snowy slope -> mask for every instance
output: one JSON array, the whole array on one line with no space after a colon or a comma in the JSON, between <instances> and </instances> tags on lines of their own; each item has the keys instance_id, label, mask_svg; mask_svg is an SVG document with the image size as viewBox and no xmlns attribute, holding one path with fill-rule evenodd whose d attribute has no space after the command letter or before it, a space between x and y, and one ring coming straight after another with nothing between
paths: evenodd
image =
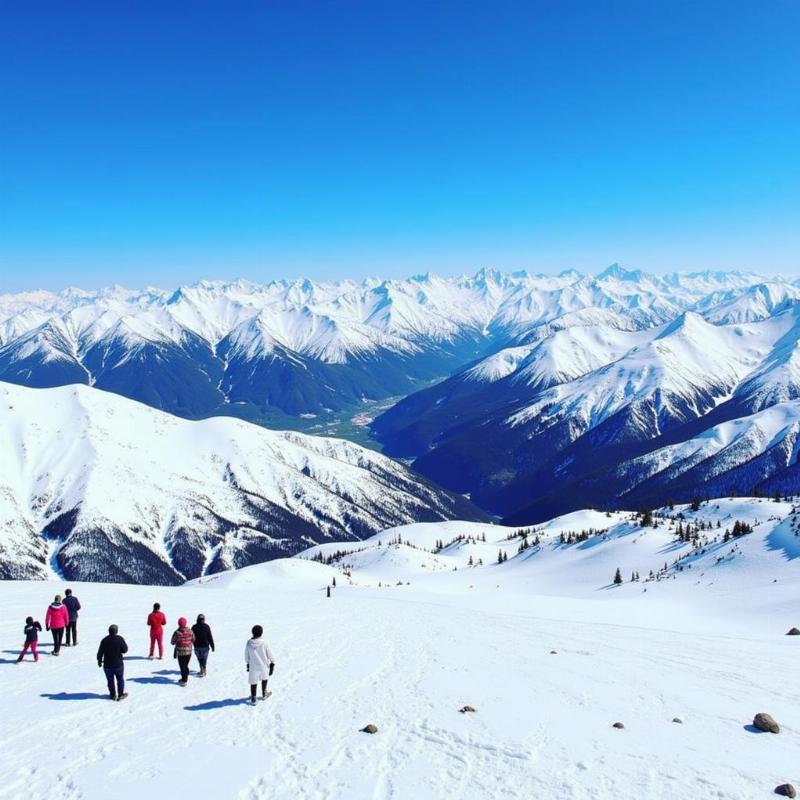
<instances>
[{"instance_id":1,"label":"snowy slope","mask_svg":"<svg viewBox=\"0 0 800 800\"><path fill-rule=\"evenodd\" d=\"M294 557L348 572L351 581L409 582L433 591L459 591L470 588L504 586L515 590L550 595L591 598L601 591L629 597L645 591L674 596L677 590L665 587L675 582L686 592L694 592L699 577L704 591L723 602L739 592L745 579L753 590L770 588L774 581L788 581L800 589L800 572L795 561L800 555L800 514L793 502L751 498L719 498L703 502L695 512L686 504L656 511L657 527L642 527L640 514L629 512L574 511L533 526L509 526L463 521L412 524L395 527L357 543L331 542L314 546ZM703 525L697 541L678 539L678 525L693 527ZM725 539L737 520L754 526L751 534ZM626 581L620 588L611 585L617 567ZM640 581L630 583L633 572L640 574ZM508 558L502 563L497 563L500 551Z\"/></svg>"},{"instance_id":2,"label":"snowy slope","mask_svg":"<svg viewBox=\"0 0 800 800\"><path fill-rule=\"evenodd\" d=\"M800 521L791 504L745 499L707 503L696 512L678 506L654 529L636 528L629 516L578 512L542 527L543 549L514 556L504 563L468 568L469 542L442 556L459 568L423 574L421 568L398 586L404 567L373 563L348 578L340 569L298 559L272 562L170 588L71 584L81 601L80 646L52 659L46 633L40 663L13 664L23 618L41 614L62 583L0 581L0 635L8 645L0 665L3 699L0 797L102 799L112 790L119 800L198 795L224 800L398 798L475 800L544 798L767 799L779 783L799 784L800 698L796 677L798 638L784 635L798 620L797 528ZM154 600L161 602L169 620L204 612L217 640L207 678L197 679L195 659L187 688L177 686L174 660L148 662L145 616ZM448 522L409 526L382 533L364 546L397 552L388 539L399 534L410 551L458 535L485 536L492 551L510 531L493 526ZM117 623L130 646L126 667L128 700L113 704L104 697L105 681L92 656L109 622ZM263 624L276 660L270 699L250 708L242 650L253 623ZM684 547L669 550L677 524L728 525L732 519L750 520L754 532L695 557ZM608 534L590 546L557 544L559 533L610 522ZM770 712L782 726L780 735L755 733L750 723L757 712ZM642 571L643 580L609 589L610 570L620 566ZM646 564L684 556L659 580L644 581ZM336 575L338 584L328 599L323 588ZM369 722L379 727L376 736L359 732ZM457 713L468 703L475 713Z\"/></svg>"},{"instance_id":3,"label":"snowy slope","mask_svg":"<svg viewBox=\"0 0 800 800\"><path fill-rule=\"evenodd\" d=\"M189 422L106 392L79 386L39 391L0 383L0 446L5 456L0 464L0 541L2 577L44 577L56 570L71 578L169 583L294 552L313 542L333 537L356 539L396 523L477 513L465 500L447 495L392 460L344 441L269 431L229 417Z\"/></svg>"}]
</instances>

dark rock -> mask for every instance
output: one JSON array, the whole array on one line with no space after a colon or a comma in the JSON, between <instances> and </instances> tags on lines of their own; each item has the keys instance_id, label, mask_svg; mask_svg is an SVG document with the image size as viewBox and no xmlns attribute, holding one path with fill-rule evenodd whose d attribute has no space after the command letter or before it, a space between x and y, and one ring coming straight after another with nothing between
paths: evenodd
<instances>
[{"instance_id":1,"label":"dark rock","mask_svg":"<svg viewBox=\"0 0 800 800\"><path fill-rule=\"evenodd\" d=\"M677 717L674 717L672 720L673 723L683 724L683 720Z\"/></svg>"},{"instance_id":2,"label":"dark rock","mask_svg":"<svg viewBox=\"0 0 800 800\"><path fill-rule=\"evenodd\" d=\"M366 733L373 734L377 733L378 729L376 725L370 723L364 727L361 731Z\"/></svg>"},{"instance_id":3,"label":"dark rock","mask_svg":"<svg viewBox=\"0 0 800 800\"><path fill-rule=\"evenodd\" d=\"M795 798L797 795L795 788L792 784L787 783L779 785L775 788L774 793L778 795L791 798Z\"/></svg>"},{"instance_id":4,"label":"dark rock","mask_svg":"<svg viewBox=\"0 0 800 800\"><path fill-rule=\"evenodd\" d=\"M550 654L557 654L557 651L556 650L552 650L551 649Z\"/></svg>"},{"instance_id":5,"label":"dark rock","mask_svg":"<svg viewBox=\"0 0 800 800\"><path fill-rule=\"evenodd\" d=\"M624 729L624 724L620 722L614 722L612 726L613 728L620 729L620 730Z\"/></svg>"},{"instance_id":6,"label":"dark rock","mask_svg":"<svg viewBox=\"0 0 800 800\"><path fill-rule=\"evenodd\" d=\"M477 710L475 708L469 705L465 705L458 711L463 714L466 713L473 713Z\"/></svg>"},{"instance_id":7,"label":"dark rock","mask_svg":"<svg viewBox=\"0 0 800 800\"><path fill-rule=\"evenodd\" d=\"M777 722L768 713L757 713L753 720L753 725L760 730L776 734L780 733L780 728Z\"/></svg>"},{"instance_id":8,"label":"dark rock","mask_svg":"<svg viewBox=\"0 0 800 800\"><path fill-rule=\"evenodd\" d=\"M796 627L792 627L787 633L787 635L793 636L800 635L800 629Z\"/></svg>"}]
</instances>

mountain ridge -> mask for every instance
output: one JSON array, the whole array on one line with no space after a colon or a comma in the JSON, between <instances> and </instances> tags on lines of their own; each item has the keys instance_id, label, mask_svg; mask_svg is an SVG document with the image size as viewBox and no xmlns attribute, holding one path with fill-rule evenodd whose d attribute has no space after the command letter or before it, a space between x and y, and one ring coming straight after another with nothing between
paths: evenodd
<instances>
[{"instance_id":1,"label":"mountain ridge","mask_svg":"<svg viewBox=\"0 0 800 800\"><path fill-rule=\"evenodd\" d=\"M249 281L201 281L169 290L110 287L92 292L73 288L58 292L36 291L0 296L0 380L45 388L76 382L94 385L190 418L223 413L253 419L275 410L288 415L319 414L414 391L432 380L446 378L474 360L543 335L541 326L571 327L600 313L618 319L618 325L642 329L669 321L684 311L709 305L713 296L735 304L725 314L754 317L800 298L800 287L781 279L735 272L652 275L612 266L596 277L568 271L553 275L483 269L472 275L442 277L428 273L407 279L324 282L278 280L262 285ZM150 373L150 389L143 389L131 372L131 360ZM169 372L178 373L192 388L192 398L170 386ZM250 383L255 373L268 383L281 382L283 391L271 394ZM750 307L742 309L741 295L754 286L763 288ZM385 365L395 377L375 380Z\"/></svg>"},{"instance_id":2,"label":"mountain ridge","mask_svg":"<svg viewBox=\"0 0 800 800\"><path fill-rule=\"evenodd\" d=\"M55 572L65 579L175 584L187 579L294 553L313 542L342 538L356 540L405 519L487 518L463 497L450 495L391 459L346 441L270 430L228 417L190 422L101 390L80 385L40 390L0 383L0 443L5 457L0 465L0 578L47 577Z\"/></svg>"}]
</instances>

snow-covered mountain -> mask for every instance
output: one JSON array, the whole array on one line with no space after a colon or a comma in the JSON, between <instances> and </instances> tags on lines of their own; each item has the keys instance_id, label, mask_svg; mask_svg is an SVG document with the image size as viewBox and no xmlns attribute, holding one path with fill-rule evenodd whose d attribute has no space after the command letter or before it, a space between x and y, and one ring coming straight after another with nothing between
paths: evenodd
<instances>
[{"instance_id":1,"label":"snow-covered mountain","mask_svg":"<svg viewBox=\"0 0 800 800\"><path fill-rule=\"evenodd\" d=\"M800 289L782 279L732 272L655 276L614 266L591 278L570 270L555 276L482 270L473 276L447 277L420 275L407 280L319 283L305 280L257 283L204 281L174 290L108 288L93 292L71 289L58 293L40 291L0 296L0 379L38 388L85 382L190 418L222 413L258 419L275 412L293 417L346 409L364 401L407 394L426 382L447 377L476 359L510 346L530 347L553 333L601 321L623 330L640 330L669 322L684 311L695 309L714 322L751 321L773 314L798 298Z\"/></svg>"},{"instance_id":2,"label":"snow-covered mountain","mask_svg":"<svg viewBox=\"0 0 800 800\"><path fill-rule=\"evenodd\" d=\"M38 390L0 383L0 578L62 576L74 579L167 584L292 553L329 538L355 540L400 522L482 516L467 500L446 494L393 460L345 441L268 430L239 420L223 417L200 421L183 420L113 394L83 386Z\"/></svg>"},{"instance_id":3,"label":"snow-covered mountain","mask_svg":"<svg viewBox=\"0 0 800 800\"><path fill-rule=\"evenodd\" d=\"M660 468L644 484L622 487L614 476L635 474L637 459L657 450L660 465L671 446L689 441L717 425L800 398L800 284L775 276L733 272L654 275L613 266L596 275L507 273L484 269L471 276L443 277L427 274L403 280L321 283L305 280L267 283L204 281L174 290L108 288L100 291L33 292L0 297L0 380L35 387L81 383L116 393L187 418L232 415L273 427L338 431L365 425L375 412L364 413L364 401L401 401L372 421L372 433L389 455L413 459L418 472L495 513L541 519L585 503L612 504L639 492L664 501L667 490L686 494L688 487Z\"/></svg>"},{"instance_id":4,"label":"snow-covered mountain","mask_svg":"<svg viewBox=\"0 0 800 800\"><path fill-rule=\"evenodd\" d=\"M541 519L588 501L608 507L646 495L650 500L683 499L708 492L702 482L729 469L732 451L713 455L682 481L677 480L687 449L700 446L694 440L719 424L746 417L755 432L767 418L756 414L779 403L785 414L800 395L800 306L793 306L755 322L713 325L697 312L684 312L670 322L642 330L622 330L614 321L553 331L539 342L501 350L440 384L406 398L376 420L373 427L391 454L417 457L416 468L455 491L470 492L475 500L520 522ZM796 455L790 446L785 459L764 458L761 471L739 472L736 480L714 486L720 491L793 486ZM771 437L752 435L749 449L738 448L737 467L775 447ZM643 468L651 452L656 468ZM465 469L452 470L452 463L465 464Z\"/></svg>"}]
</instances>

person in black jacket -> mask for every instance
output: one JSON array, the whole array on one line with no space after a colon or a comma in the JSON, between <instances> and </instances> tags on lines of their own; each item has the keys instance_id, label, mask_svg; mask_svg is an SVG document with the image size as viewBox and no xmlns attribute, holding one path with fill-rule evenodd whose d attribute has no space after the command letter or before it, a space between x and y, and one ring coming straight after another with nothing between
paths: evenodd
<instances>
[{"instance_id":1,"label":"person in black jacket","mask_svg":"<svg viewBox=\"0 0 800 800\"><path fill-rule=\"evenodd\" d=\"M37 663L39 659L37 650L38 642L38 635L42 630L42 625L31 616L26 618L24 630L25 639L24 646L17 660L17 663L22 662L26 652L30 649L34 658Z\"/></svg>"},{"instance_id":2,"label":"person in black jacket","mask_svg":"<svg viewBox=\"0 0 800 800\"><path fill-rule=\"evenodd\" d=\"M104 667L107 680L110 698L117 701L125 699L128 695L124 690L125 685L124 678L124 663L123 656L129 649L123 637L118 634L118 626L113 624L109 626L109 635L102 639L97 654L98 667Z\"/></svg>"},{"instance_id":3,"label":"person in black jacket","mask_svg":"<svg viewBox=\"0 0 800 800\"><path fill-rule=\"evenodd\" d=\"M194 634L194 651L200 665L199 677L203 677L207 675L207 661L210 649L212 652L215 648L212 632L209 625L205 621L205 615L199 613L196 624L191 627Z\"/></svg>"},{"instance_id":4,"label":"person in black jacket","mask_svg":"<svg viewBox=\"0 0 800 800\"><path fill-rule=\"evenodd\" d=\"M66 637L65 646L77 645L77 625L78 613L81 608L80 601L73 594L71 589L67 588L65 591L65 598L63 603L67 608L69 615L69 621L66 628Z\"/></svg>"}]
</instances>

